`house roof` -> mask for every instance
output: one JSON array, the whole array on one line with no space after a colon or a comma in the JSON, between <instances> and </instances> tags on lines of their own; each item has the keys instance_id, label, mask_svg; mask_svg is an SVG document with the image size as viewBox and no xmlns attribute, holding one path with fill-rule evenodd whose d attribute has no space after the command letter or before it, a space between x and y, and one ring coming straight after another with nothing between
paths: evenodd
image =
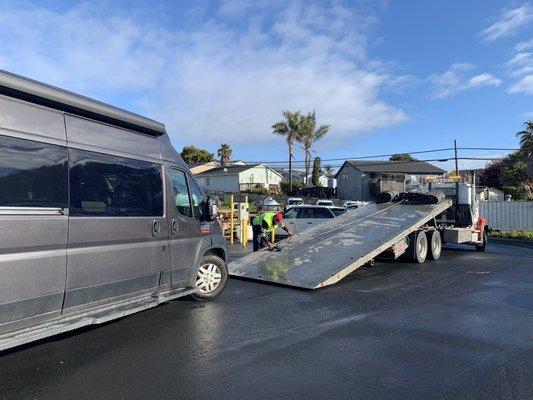
<instances>
[{"instance_id":1,"label":"house roof","mask_svg":"<svg viewBox=\"0 0 533 400\"><path fill-rule=\"evenodd\" d=\"M347 160L335 176L336 178L342 170L345 164L347 163L363 172L388 173L395 173L417 175L441 175L446 173L446 171L429 163L420 161L412 162L396 161L398 162L390 161L361 161Z\"/></svg>"},{"instance_id":2,"label":"house roof","mask_svg":"<svg viewBox=\"0 0 533 400\"><path fill-rule=\"evenodd\" d=\"M195 176L200 177L223 175L236 175L249 169L256 168L254 167L262 166L267 168L281 177L283 176L278 172L267 166L263 164L249 164L245 165L231 165L224 167L219 167L210 169L206 171L200 173Z\"/></svg>"}]
</instances>

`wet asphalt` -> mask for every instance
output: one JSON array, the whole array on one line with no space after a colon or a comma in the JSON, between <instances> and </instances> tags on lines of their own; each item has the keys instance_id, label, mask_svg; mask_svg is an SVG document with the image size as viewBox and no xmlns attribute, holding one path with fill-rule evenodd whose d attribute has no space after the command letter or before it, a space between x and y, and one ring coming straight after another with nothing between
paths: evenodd
<instances>
[{"instance_id":1,"label":"wet asphalt","mask_svg":"<svg viewBox=\"0 0 533 400\"><path fill-rule=\"evenodd\" d=\"M180 300L101 326L81 330L0 354L0 399L385 399L533 399L533 248L489 243L486 253L478 253L467 247L446 248L440 261L417 265L403 262L377 263L373 268L362 268L335 286L317 291L305 291L232 279L224 293L215 302L205 303Z\"/></svg>"}]
</instances>

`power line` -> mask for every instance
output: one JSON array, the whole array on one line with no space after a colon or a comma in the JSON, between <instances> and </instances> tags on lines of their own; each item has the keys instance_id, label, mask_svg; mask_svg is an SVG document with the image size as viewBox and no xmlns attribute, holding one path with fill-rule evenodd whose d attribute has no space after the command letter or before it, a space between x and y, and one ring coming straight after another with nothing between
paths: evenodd
<instances>
[{"instance_id":1,"label":"power line","mask_svg":"<svg viewBox=\"0 0 533 400\"><path fill-rule=\"evenodd\" d=\"M423 163L430 162L447 162L455 160L454 156L449 158L417 160L407 161L396 161L392 162L394 165L407 164ZM501 160L501 158L487 157L458 157L457 160L467 160L490 161L496 161ZM384 162L379 162L366 162L361 166L382 166ZM334 168L340 168L344 164L335 164L330 166ZM277 168L281 168L281 166L277 166Z\"/></svg>"},{"instance_id":2,"label":"power line","mask_svg":"<svg viewBox=\"0 0 533 400\"><path fill-rule=\"evenodd\" d=\"M450 151L454 150L453 146L447 148L431 149L427 150L395 153L387 154L374 155L353 157L331 158L325 159L321 159L321 163L328 162L336 161L357 160L362 160L375 158L379 158L390 157L395 155L410 154L408 155L417 154L423 154ZM473 147L458 147L457 150L484 151L515 151L520 149L511 148L507 148ZM288 161L277 161L246 161L247 164L256 164L260 163L265 164L281 164L285 165L288 164ZM305 163L305 160L293 160L292 163Z\"/></svg>"}]
</instances>

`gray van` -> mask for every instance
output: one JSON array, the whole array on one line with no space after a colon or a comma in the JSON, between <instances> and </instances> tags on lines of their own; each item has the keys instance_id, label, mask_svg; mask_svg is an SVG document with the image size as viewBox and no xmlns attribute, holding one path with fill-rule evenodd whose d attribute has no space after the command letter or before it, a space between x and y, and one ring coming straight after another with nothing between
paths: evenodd
<instances>
[{"instance_id":1,"label":"gray van","mask_svg":"<svg viewBox=\"0 0 533 400\"><path fill-rule=\"evenodd\" d=\"M205 196L182 159L172 146L163 124L87 98L0 70L0 350L87 325L100 323L143 310L178 297L189 295L201 300L212 299L222 292L227 282L226 243L217 220L214 202Z\"/></svg>"}]
</instances>

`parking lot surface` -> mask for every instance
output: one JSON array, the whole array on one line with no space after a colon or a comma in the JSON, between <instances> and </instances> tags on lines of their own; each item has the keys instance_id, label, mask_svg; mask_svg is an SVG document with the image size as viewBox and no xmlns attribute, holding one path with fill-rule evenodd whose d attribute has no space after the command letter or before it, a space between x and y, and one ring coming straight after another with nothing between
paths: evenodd
<instances>
[{"instance_id":1,"label":"parking lot surface","mask_svg":"<svg viewBox=\"0 0 533 400\"><path fill-rule=\"evenodd\" d=\"M440 260L419 265L401 262L378 263L372 268L362 268L335 286L316 291L305 291L233 279L219 299L209 303L180 300L101 326L81 330L0 354L0 399L324 399L533 399L533 249L499 243L488 245L487 253L478 253L467 247L446 248Z\"/></svg>"}]
</instances>

